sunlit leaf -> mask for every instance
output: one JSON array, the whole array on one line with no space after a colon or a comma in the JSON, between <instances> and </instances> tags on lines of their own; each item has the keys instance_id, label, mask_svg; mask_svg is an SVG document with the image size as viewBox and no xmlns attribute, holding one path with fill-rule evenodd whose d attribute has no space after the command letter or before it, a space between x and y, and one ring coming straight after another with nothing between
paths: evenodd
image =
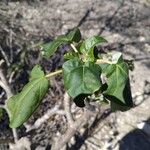
<instances>
[{"instance_id":1,"label":"sunlit leaf","mask_svg":"<svg viewBox=\"0 0 150 150\"><path fill-rule=\"evenodd\" d=\"M85 61L90 61L94 62L95 60L94 47L99 44L104 42L108 42L102 37L98 36L94 36L92 37L91 37L82 42L81 46L80 47L80 52L83 53Z\"/></svg>"},{"instance_id":2,"label":"sunlit leaf","mask_svg":"<svg viewBox=\"0 0 150 150\"><path fill-rule=\"evenodd\" d=\"M18 127L28 120L29 118L33 113L39 105L42 99L46 93L48 89L48 81L45 77L43 71L42 71L40 66L35 66L32 71L31 74L30 82L24 86L24 87L21 92L13 96L8 100L7 105L9 112L10 124L9 124L11 128L15 128Z\"/></svg>"},{"instance_id":3,"label":"sunlit leaf","mask_svg":"<svg viewBox=\"0 0 150 150\"><path fill-rule=\"evenodd\" d=\"M79 29L77 28L73 29L75 30L70 31L67 35L68 41L70 42L74 42L78 43L81 39L81 34Z\"/></svg>"},{"instance_id":4,"label":"sunlit leaf","mask_svg":"<svg viewBox=\"0 0 150 150\"><path fill-rule=\"evenodd\" d=\"M86 39L84 43L85 43L85 49L88 50L92 48L101 43L106 42L108 41L103 38L104 37L98 36L94 36L92 37L91 37L87 39Z\"/></svg>"},{"instance_id":5,"label":"sunlit leaf","mask_svg":"<svg viewBox=\"0 0 150 150\"><path fill-rule=\"evenodd\" d=\"M69 95L73 98L74 98L80 95L81 94L91 94L98 90L99 89L101 85L100 76L101 72L101 68L96 64L90 62L86 64L82 64L84 63L78 59L71 59L64 63L63 68L64 78L64 82L66 89L67 90Z\"/></svg>"},{"instance_id":6,"label":"sunlit leaf","mask_svg":"<svg viewBox=\"0 0 150 150\"><path fill-rule=\"evenodd\" d=\"M104 96L112 102L113 109L123 110L123 106L124 106L124 110L128 108L133 106L132 98L131 93L129 81L129 70L128 66L122 58L121 54L120 56L118 55L117 59L116 64L110 64L100 65L102 69L102 72L106 75L107 79L107 89L103 92ZM116 102L116 106L115 104Z\"/></svg>"},{"instance_id":7,"label":"sunlit leaf","mask_svg":"<svg viewBox=\"0 0 150 150\"><path fill-rule=\"evenodd\" d=\"M66 44L74 42L79 42L81 38L81 34L79 29L77 28L75 28L75 29L71 31L66 35L62 35L60 36L56 39L49 43L45 44L42 45L43 52L43 56L47 57L47 58L53 55L60 45L61 46L62 44Z\"/></svg>"},{"instance_id":8,"label":"sunlit leaf","mask_svg":"<svg viewBox=\"0 0 150 150\"><path fill-rule=\"evenodd\" d=\"M64 54L64 59L68 60L71 59L78 58L78 54L73 51L69 51L71 52L66 52L68 53Z\"/></svg>"},{"instance_id":9,"label":"sunlit leaf","mask_svg":"<svg viewBox=\"0 0 150 150\"><path fill-rule=\"evenodd\" d=\"M61 36L60 36L56 39L53 41L49 43L47 43L43 45L42 46L43 52L43 56L48 58L49 57L53 55L60 45L61 46L63 44L68 43L68 39L67 36L63 35Z\"/></svg>"}]
</instances>

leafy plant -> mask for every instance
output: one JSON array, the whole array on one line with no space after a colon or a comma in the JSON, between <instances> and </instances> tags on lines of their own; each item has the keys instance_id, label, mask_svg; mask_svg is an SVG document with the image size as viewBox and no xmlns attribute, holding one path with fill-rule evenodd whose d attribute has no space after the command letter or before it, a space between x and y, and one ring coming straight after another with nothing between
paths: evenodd
<instances>
[{"instance_id":1,"label":"leafy plant","mask_svg":"<svg viewBox=\"0 0 150 150\"><path fill-rule=\"evenodd\" d=\"M19 126L25 122L31 115L33 113L40 103L43 97L46 93L48 89L48 81L45 76L43 71L42 71L40 66L35 66L31 72L31 76L30 81L23 89L19 94L13 96L8 100L7 105L9 112L10 123L10 127L15 127Z\"/></svg>"},{"instance_id":2,"label":"leafy plant","mask_svg":"<svg viewBox=\"0 0 150 150\"><path fill-rule=\"evenodd\" d=\"M63 73L63 80L65 88L69 95L80 108L85 106L84 100L87 98L91 100L97 100L101 103L107 101L110 105L113 111L120 110L127 110L133 106L130 88L129 79L129 71L131 63L130 64L125 60L123 59L122 54L118 52L116 53L101 54L97 55L95 50L97 45L102 43L107 42L103 37L99 36L94 36L89 38L85 40L81 38L80 29L76 28L70 32L66 35L62 35L53 41L49 43L42 45L42 53L44 57L48 58L53 55L56 51L62 44L66 44L70 45L70 49L64 56L65 61L61 69L46 75L44 73L39 65L37 65L32 69L29 83L23 88L21 92L16 95L12 96L7 102L7 106L9 113L10 123L10 127L13 128L19 127L21 125L30 117L39 105L42 99L45 95L48 89L49 85L48 78Z\"/></svg>"}]
</instances>

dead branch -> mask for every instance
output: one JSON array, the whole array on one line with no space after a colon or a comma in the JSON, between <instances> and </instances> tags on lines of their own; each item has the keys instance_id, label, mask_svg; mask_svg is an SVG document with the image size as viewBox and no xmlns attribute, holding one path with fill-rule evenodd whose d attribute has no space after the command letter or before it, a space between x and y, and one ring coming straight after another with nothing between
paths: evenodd
<instances>
[{"instance_id":1,"label":"dead branch","mask_svg":"<svg viewBox=\"0 0 150 150\"><path fill-rule=\"evenodd\" d=\"M8 83L4 74L3 73L2 68L0 68L0 80L1 78L0 82L0 86L6 91L7 97L8 98L10 98L13 94Z\"/></svg>"},{"instance_id":2,"label":"dead branch","mask_svg":"<svg viewBox=\"0 0 150 150\"><path fill-rule=\"evenodd\" d=\"M52 116L56 114L63 115L65 114L64 110L60 110L58 105L55 106L55 107L47 111L41 118L37 119L33 125L29 125L25 123L24 125L26 128L27 129L26 132L28 132L32 130L37 129L45 122Z\"/></svg>"},{"instance_id":3,"label":"dead branch","mask_svg":"<svg viewBox=\"0 0 150 150\"><path fill-rule=\"evenodd\" d=\"M89 119L93 114L94 113L89 110L85 109L84 110L84 111L81 117L76 121L74 123L72 126L69 126L66 132L66 133L56 140L52 146L52 150L60 150L64 145L65 147L65 143L66 145L75 134L78 130L80 128L84 125L87 124L87 123Z\"/></svg>"},{"instance_id":4,"label":"dead branch","mask_svg":"<svg viewBox=\"0 0 150 150\"><path fill-rule=\"evenodd\" d=\"M72 126L74 124L74 120L71 112L71 107L70 98L68 94L66 92L64 95L64 107L66 115L67 120L68 122L68 126Z\"/></svg>"},{"instance_id":5,"label":"dead branch","mask_svg":"<svg viewBox=\"0 0 150 150\"><path fill-rule=\"evenodd\" d=\"M0 80L0 85L4 90L6 92L6 96L7 94L9 98L10 97L13 96L10 94L12 94L8 87L5 83ZM0 77L1 75L1 68L0 70Z\"/></svg>"},{"instance_id":6,"label":"dead branch","mask_svg":"<svg viewBox=\"0 0 150 150\"><path fill-rule=\"evenodd\" d=\"M7 56L1 46L0 47L0 51L6 62L7 66L10 66L10 63Z\"/></svg>"},{"instance_id":7,"label":"dead branch","mask_svg":"<svg viewBox=\"0 0 150 150\"><path fill-rule=\"evenodd\" d=\"M5 104L6 104L7 101L13 94L13 93L10 87L4 74L2 70L2 68L0 68L0 85L4 90L5 91L7 96L7 100L6 99ZM18 137L17 130L13 128L12 130L15 143L18 141ZM5 105L1 105L1 107L5 109L7 112L9 116L9 112L6 105Z\"/></svg>"}]
</instances>

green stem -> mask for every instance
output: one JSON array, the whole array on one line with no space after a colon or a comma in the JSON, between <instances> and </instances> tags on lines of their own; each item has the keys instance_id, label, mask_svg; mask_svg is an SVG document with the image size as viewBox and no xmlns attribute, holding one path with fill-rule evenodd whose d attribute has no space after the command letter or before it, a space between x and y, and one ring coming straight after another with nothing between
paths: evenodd
<instances>
[{"instance_id":1,"label":"green stem","mask_svg":"<svg viewBox=\"0 0 150 150\"><path fill-rule=\"evenodd\" d=\"M71 43L70 45L75 52L78 53L78 51L75 46Z\"/></svg>"},{"instance_id":2,"label":"green stem","mask_svg":"<svg viewBox=\"0 0 150 150\"><path fill-rule=\"evenodd\" d=\"M95 62L98 64L115 64L112 62L107 60L99 59Z\"/></svg>"},{"instance_id":3,"label":"green stem","mask_svg":"<svg viewBox=\"0 0 150 150\"><path fill-rule=\"evenodd\" d=\"M59 74L62 73L62 69L60 70L58 70L54 72L50 73L45 76L46 78L50 78L51 77Z\"/></svg>"}]
</instances>

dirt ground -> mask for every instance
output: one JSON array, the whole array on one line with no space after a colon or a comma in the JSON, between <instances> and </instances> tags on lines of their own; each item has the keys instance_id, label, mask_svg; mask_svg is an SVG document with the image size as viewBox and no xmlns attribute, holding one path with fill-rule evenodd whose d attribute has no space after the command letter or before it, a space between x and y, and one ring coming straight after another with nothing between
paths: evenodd
<instances>
[{"instance_id":1,"label":"dirt ground","mask_svg":"<svg viewBox=\"0 0 150 150\"><path fill-rule=\"evenodd\" d=\"M7 69L8 77L13 72L14 66L19 65L11 82L12 87L15 92L19 91L28 80L28 75L29 71L35 64L39 63L44 66L46 72L59 68L63 61L61 57L67 47L61 47L59 51L50 60L42 59L39 54L39 49L36 44L50 41L58 35L67 33L71 29L75 27L79 27L84 37L88 37L94 35L101 35L108 40L108 44L99 48L110 50L121 51L124 55L125 58L134 59L135 63L135 69L130 73L132 94L136 107L126 112L120 112L112 113L105 119L101 122L97 124L95 131L84 141L82 145L78 146L74 144L70 149L93 150L150 150L150 137L142 130L138 130L138 124L144 121L150 121L150 38L150 0L67 0L31 0L27 1L23 0L18 1L8 0L2 0L0 3L0 45L8 56ZM44 124L34 133L29 133L27 136L32 140L32 149L41 150L48 149L52 141L51 140L54 133L61 132L65 130L63 117L57 117L54 125L52 117L48 123ZM50 89L49 94L43 101L37 112L31 117L28 123L31 124L48 109L54 106L55 102L59 100L62 101L62 96L63 94L61 78L53 79L54 84L54 88ZM7 121L6 119L0 122L0 141L9 137L11 140L11 132L8 128ZM7 144L0 142L0 149L7 149ZM24 127L19 129L20 136L25 136ZM4 98L4 94L0 88L2 101ZM1 52L0 54L0 58L4 58ZM56 80L59 82L56 84Z\"/></svg>"}]
</instances>

